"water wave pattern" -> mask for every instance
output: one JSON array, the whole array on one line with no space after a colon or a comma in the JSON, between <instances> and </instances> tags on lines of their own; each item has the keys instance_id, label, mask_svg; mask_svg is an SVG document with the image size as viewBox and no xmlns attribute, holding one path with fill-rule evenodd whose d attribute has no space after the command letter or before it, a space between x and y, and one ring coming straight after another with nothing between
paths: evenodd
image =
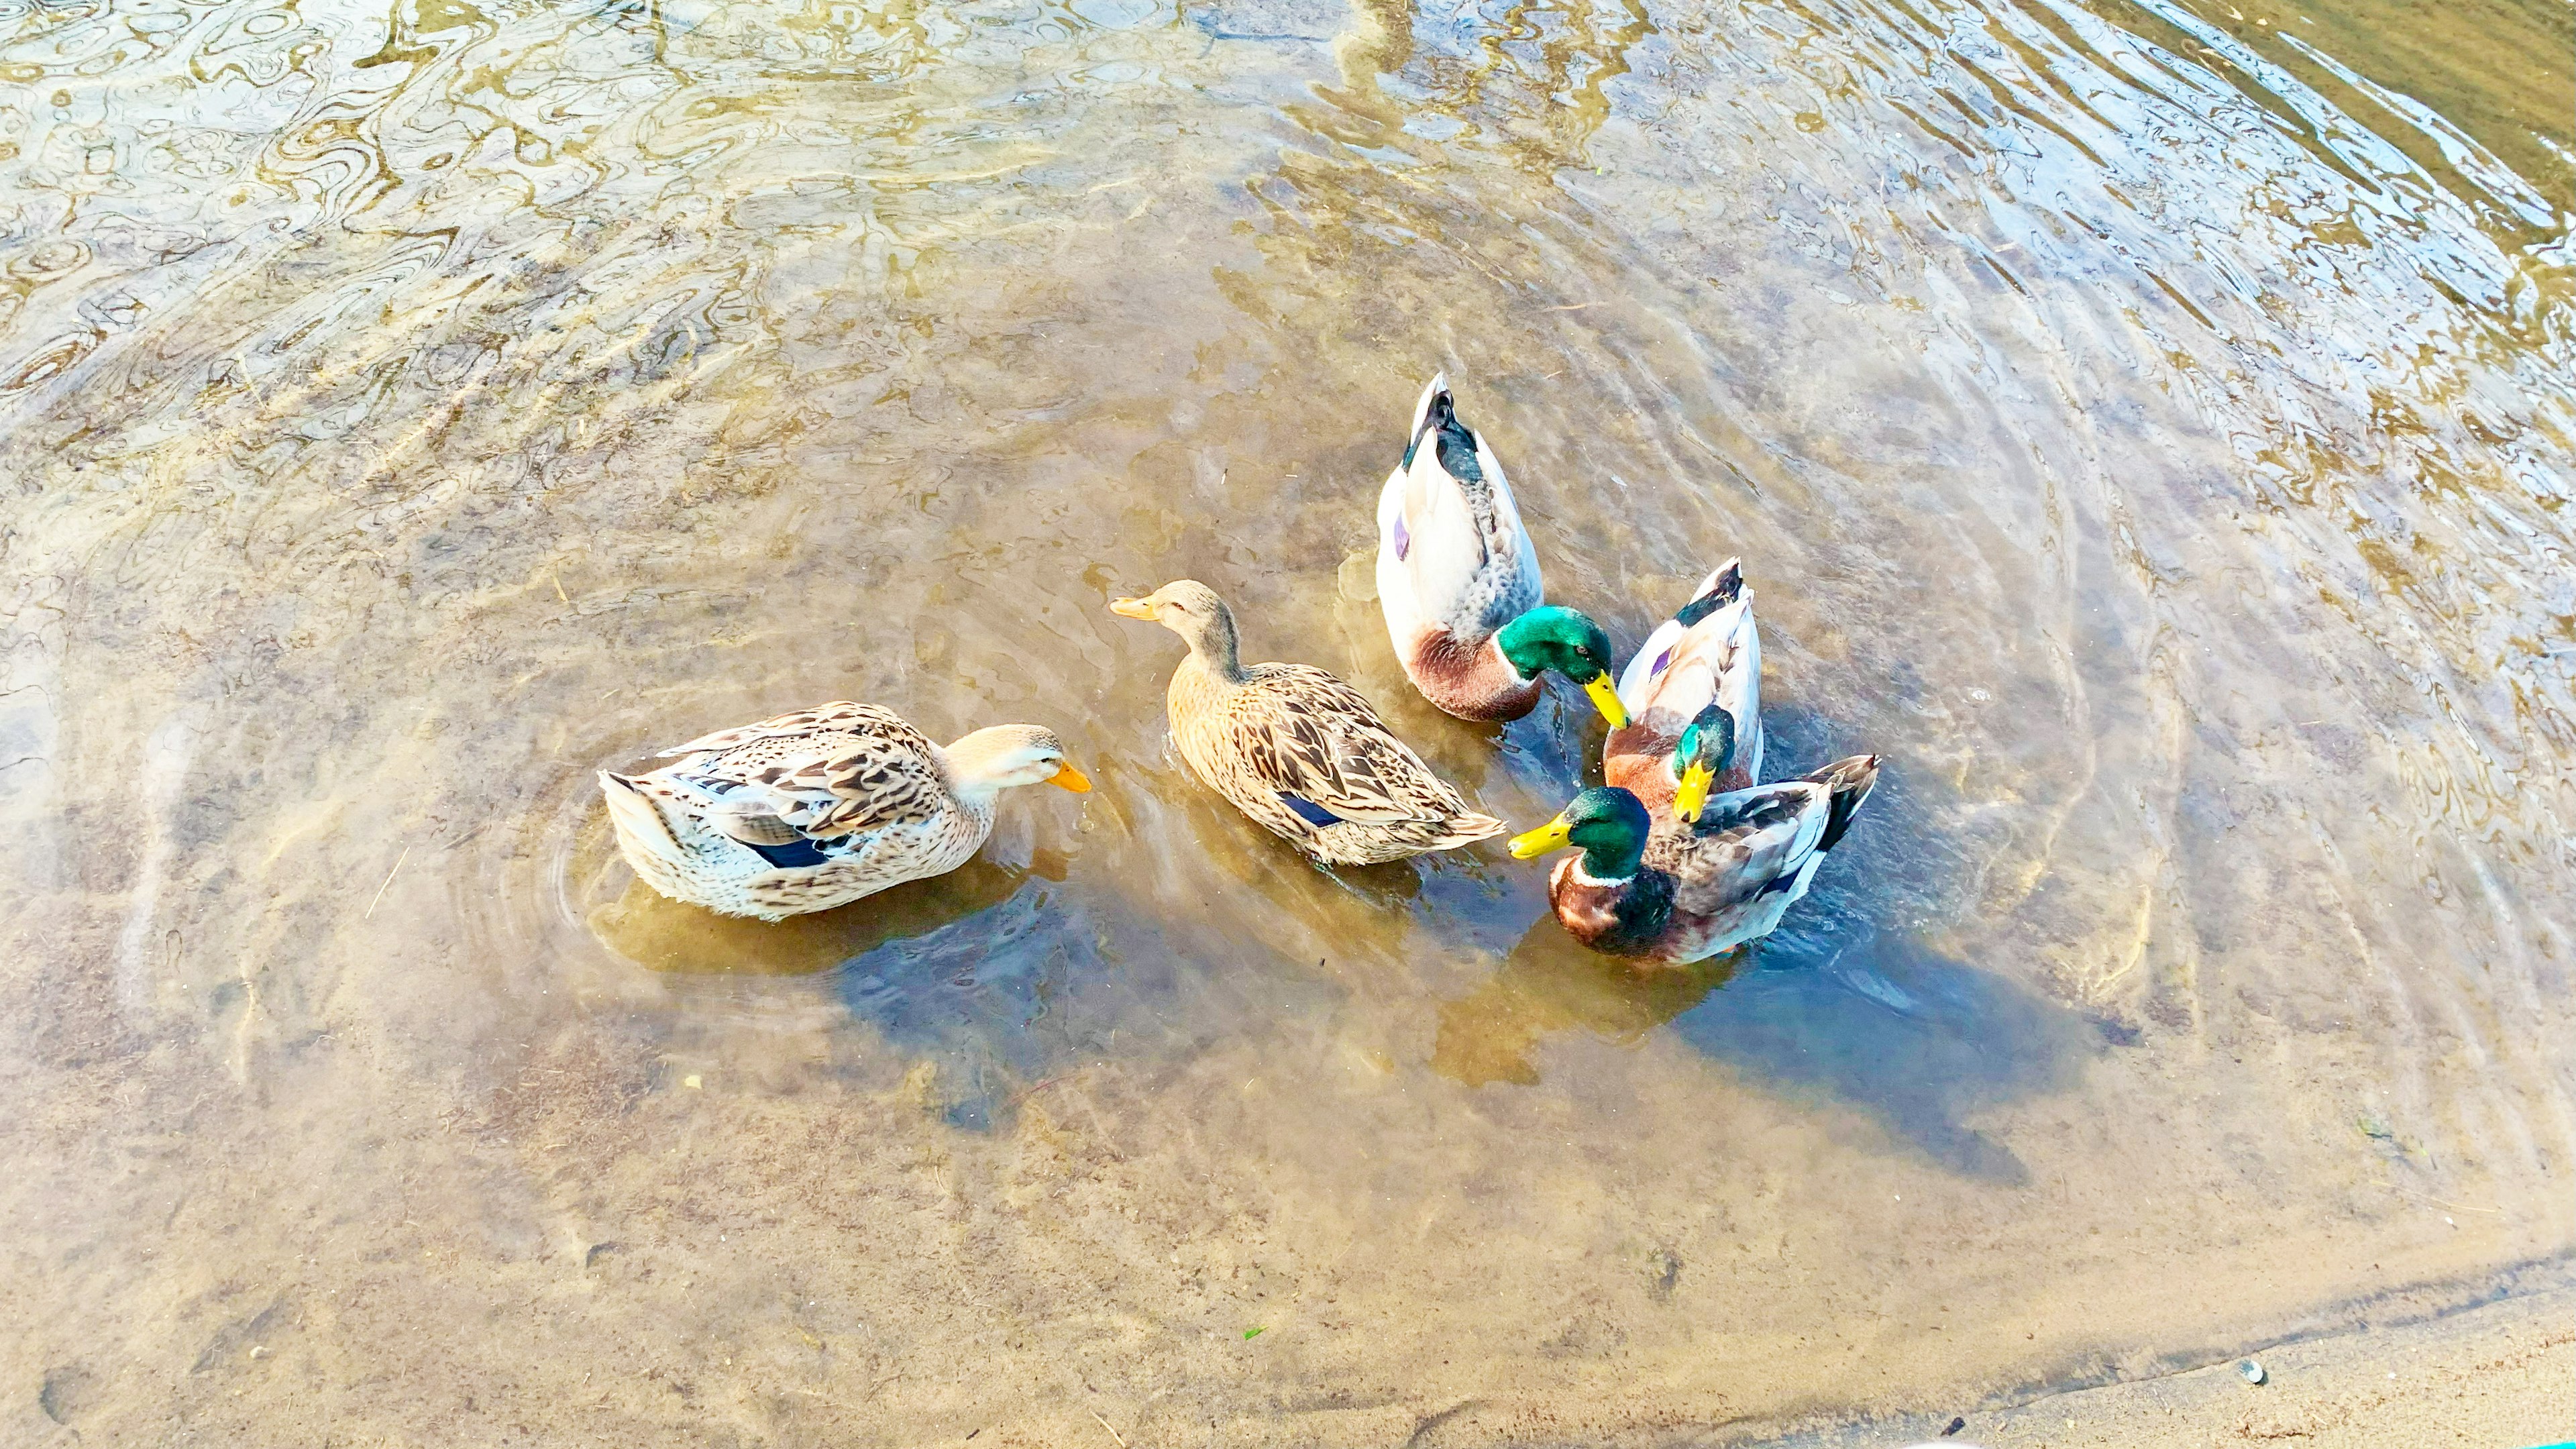
<instances>
[{"instance_id":1,"label":"water wave pattern","mask_svg":"<svg viewBox=\"0 0 2576 1449\"><path fill-rule=\"evenodd\" d=\"M104 1442L183 1412L215 1438L282 1433L238 1348L301 1313L384 1355L306 1374L394 1438L490 1433L442 1393L502 1379L589 1415L588 1351L530 1355L483 1311L504 1296L638 1362L696 1362L740 1332L744 1431L862 1442L886 1424L1014 1422L1061 1443L1127 1395L1136 1443L1309 1424L1318 1440L1525 1434L1591 1412L1607 1437L1851 1406L1969 1403L2173 1365L2212 1342L2302 1332L2398 1283L2485 1282L2571 1244L2576 841L2576 277L2566 185L2518 173L2439 112L2300 36L2254 47L2179 0L1320 0L497 4L0 3L0 869L25 898L0 951L0 1160L70 1164L0 1188L0 1211L52 1266L0 1357L45 1378L48 1412ZM1162 749L1169 636L1105 616L1102 599L1190 573L1236 602L1250 653L1340 669L1482 807L1527 824L1562 804L1593 745L1579 698L1492 731L1443 720L1405 690L1366 587L1372 497L1421 376L1443 364L1508 467L1559 596L1633 643L1717 560L1742 554L1763 615L1776 769L1877 749L1885 783L1813 895L1759 953L1651 980L1567 947L1535 871L1470 851L1381 874L1312 872L1208 799ZM733 930L639 894L609 850L590 774L717 726L845 696L895 703L941 739L1002 719L1054 723L1100 789L1015 794L986 862L872 916ZM602 1391L649 1438L705 1402L628 1374Z\"/></svg>"}]
</instances>

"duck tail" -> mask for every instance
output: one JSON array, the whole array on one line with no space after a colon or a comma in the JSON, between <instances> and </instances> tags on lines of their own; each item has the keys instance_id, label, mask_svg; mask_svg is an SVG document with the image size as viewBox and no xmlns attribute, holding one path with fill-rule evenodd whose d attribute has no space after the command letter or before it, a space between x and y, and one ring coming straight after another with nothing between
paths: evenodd
<instances>
[{"instance_id":1,"label":"duck tail","mask_svg":"<svg viewBox=\"0 0 2576 1449\"><path fill-rule=\"evenodd\" d=\"M1736 602L1742 596L1743 580L1739 558L1731 558L1706 577L1674 617L1687 630L1712 613Z\"/></svg>"},{"instance_id":2,"label":"duck tail","mask_svg":"<svg viewBox=\"0 0 2576 1449\"><path fill-rule=\"evenodd\" d=\"M1814 849L1820 855L1833 849L1848 830L1857 812L1873 789L1881 758L1874 754L1851 756L1826 766L1804 777L1809 781L1827 786L1830 791L1829 817Z\"/></svg>"},{"instance_id":3,"label":"duck tail","mask_svg":"<svg viewBox=\"0 0 2576 1449\"><path fill-rule=\"evenodd\" d=\"M1507 828L1506 822L1480 813L1464 812L1441 822L1438 836L1425 848L1430 849L1450 849L1487 839L1504 832Z\"/></svg>"},{"instance_id":4,"label":"duck tail","mask_svg":"<svg viewBox=\"0 0 2576 1449\"><path fill-rule=\"evenodd\" d=\"M1425 432L1436 426L1435 409L1447 409L1453 407L1449 381L1445 370L1439 370L1421 390L1410 416L1404 466L1409 469L1414 452Z\"/></svg>"},{"instance_id":5,"label":"duck tail","mask_svg":"<svg viewBox=\"0 0 2576 1449\"><path fill-rule=\"evenodd\" d=\"M602 769L597 774L609 815L622 844L660 856L678 854L679 846L664 815L635 779Z\"/></svg>"}]
</instances>

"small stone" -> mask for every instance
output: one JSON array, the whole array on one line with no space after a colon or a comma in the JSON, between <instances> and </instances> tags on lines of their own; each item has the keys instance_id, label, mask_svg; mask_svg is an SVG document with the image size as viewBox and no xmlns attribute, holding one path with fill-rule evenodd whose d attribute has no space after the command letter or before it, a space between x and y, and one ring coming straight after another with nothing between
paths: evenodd
<instances>
[{"instance_id":1,"label":"small stone","mask_svg":"<svg viewBox=\"0 0 2576 1449\"><path fill-rule=\"evenodd\" d=\"M2266 1382L2267 1374L2262 1365L2254 1359L2248 1358L2240 1361L2237 1367L2238 1373L2251 1385L2261 1385Z\"/></svg>"},{"instance_id":2,"label":"small stone","mask_svg":"<svg viewBox=\"0 0 2576 1449\"><path fill-rule=\"evenodd\" d=\"M255 1360L265 1357L268 1351L266 1345L256 1345L251 1348L248 1355L251 1359Z\"/></svg>"}]
</instances>

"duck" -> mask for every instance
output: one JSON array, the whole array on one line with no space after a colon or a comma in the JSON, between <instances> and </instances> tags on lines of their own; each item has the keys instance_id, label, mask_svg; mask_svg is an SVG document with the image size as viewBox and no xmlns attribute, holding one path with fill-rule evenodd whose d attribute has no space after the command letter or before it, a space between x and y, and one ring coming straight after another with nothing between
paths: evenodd
<instances>
[{"instance_id":1,"label":"duck","mask_svg":"<svg viewBox=\"0 0 2576 1449\"><path fill-rule=\"evenodd\" d=\"M1378 509L1377 588L1390 640L1408 678L1431 704L1459 719L1506 722L1528 715L1541 696L1543 674L1553 671L1581 687L1614 729L1627 721L1611 673L1613 649L1603 628L1578 610L1546 604L1535 549L1491 445L1460 421L1445 372L1434 376L1416 402L1403 457L1382 488Z\"/></svg>"},{"instance_id":2,"label":"duck","mask_svg":"<svg viewBox=\"0 0 2576 1449\"><path fill-rule=\"evenodd\" d=\"M1079 794L1092 789L1053 731L1031 724L992 725L941 747L888 708L844 700L709 734L659 754L673 763L640 775L601 771L598 778L622 854L645 884L665 896L723 914L772 921L847 904L898 884L948 873L975 855L990 835L1001 790L1045 782Z\"/></svg>"},{"instance_id":3,"label":"duck","mask_svg":"<svg viewBox=\"0 0 2576 1449\"><path fill-rule=\"evenodd\" d=\"M1857 754L1800 778L1726 793L1707 800L1693 821L1655 815L1632 790L1602 785L1583 790L1549 823L1512 839L1509 853L1525 860L1570 848L1580 851L1559 861L1550 876L1551 909L1570 934L1596 951L1660 965L1685 966L1767 936L1808 889L1823 859L1841 843L1876 781L1879 757Z\"/></svg>"},{"instance_id":4,"label":"duck","mask_svg":"<svg viewBox=\"0 0 2576 1449\"><path fill-rule=\"evenodd\" d=\"M1623 670L1617 687L1629 721L1608 736L1603 751L1603 781L1636 794L1651 812L1693 819L1712 793L1749 789L1760 779L1765 737L1759 712L1760 642L1739 558L1728 560L1702 580L1685 604L1654 630Z\"/></svg>"},{"instance_id":5,"label":"duck","mask_svg":"<svg viewBox=\"0 0 2576 1449\"><path fill-rule=\"evenodd\" d=\"M1366 699L1342 679L1318 667L1288 663L1241 664L1236 624L1228 605L1206 584L1186 579L1168 583L1147 596L1115 599L1110 609L1121 616L1160 624L1180 636L1189 649L1167 687L1167 712L1172 735L1190 771L1252 820L1323 865L1371 865L1459 847L1502 833L1505 822L1470 809L1461 795L1388 729Z\"/></svg>"}]
</instances>

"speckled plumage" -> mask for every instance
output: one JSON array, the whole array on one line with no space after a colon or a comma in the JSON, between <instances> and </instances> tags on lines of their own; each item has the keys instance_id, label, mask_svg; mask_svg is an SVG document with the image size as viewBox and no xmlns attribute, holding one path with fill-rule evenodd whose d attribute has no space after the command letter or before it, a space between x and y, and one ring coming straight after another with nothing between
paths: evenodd
<instances>
[{"instance_id":1,"label":"speckled plumage","mask_svg":"<svg viewBox=\"0 0 2576 1449\"><path fill-rule=\"evenodd\" d=\"M1164 623L1191 644L1191 652L1175 671L1166 696L1170 729L1184 759L1197 777L1258 823L1322 863L1342 865L1374 864L1470 843L1500 833L1503 822L1469 810L1464 799L1389 731L1359 692L1324 670L1297 664L1240 665L1231 611L1205 586L1180 580L1145 600L1120 600L1119 612Z\"/></svg>"},{"instance_id":2,"label":"speckled plumage","mask_svg":"<svg viewBox=\"0 0 2576 1449\"><path fill-rule=\"evenodd\" d=\"M1765 742L1759 712L1760 650L1750 591L1743 587L1739 562L1731 559L1701 582L1688 603L1653 631L1622 672L1617 691L1631 723L1610 733L1604 747L1604 780L1632 791L1660 818L1670 808L1678 783L1672 767L1672 753L1685 727L1713 702L1725 710L1736 726L1733 763L1716 781L1718 791L1743 790L1758 781Z\"/></svg>"},{"instance_id":3,"label":"speckled plumage","mask_svg":"<svg viewBox=\"0 0 2576 1449\"><path fill-rule=\"evenodd\" d=\"M771 919L843 905L902 882L946 873L969 859L989 835L1000 785L957 767L947 752L891 711L867 704L839 702L700 737L662 754L676 762L639 776L601 772L600 779L622 852L644 882L665 895L723 913ZM974 734L948 748L1003 732L1061 754L1050 733L1023 726Z\"/></svg>"},{"instance_id":4,"label":"speckled plumage","mask_svg":"<svg viewBox=\"0 0 2576 1449\"><path fill-rule=\"evenodd\" d=\"M1377 589L1390 640L1409 678L1431 703L1457 717L1484 720L1520 718L1533 708L1541 692L1537 680L1522 677L1496 645L1495 632L1542 603L1544 589L1535 552L1498 459L1486 441L1456 419L1445 374L1435 377L1416 403L1403 460L1387 479L1378 505Z\"/></svg>"}]
</instances>

